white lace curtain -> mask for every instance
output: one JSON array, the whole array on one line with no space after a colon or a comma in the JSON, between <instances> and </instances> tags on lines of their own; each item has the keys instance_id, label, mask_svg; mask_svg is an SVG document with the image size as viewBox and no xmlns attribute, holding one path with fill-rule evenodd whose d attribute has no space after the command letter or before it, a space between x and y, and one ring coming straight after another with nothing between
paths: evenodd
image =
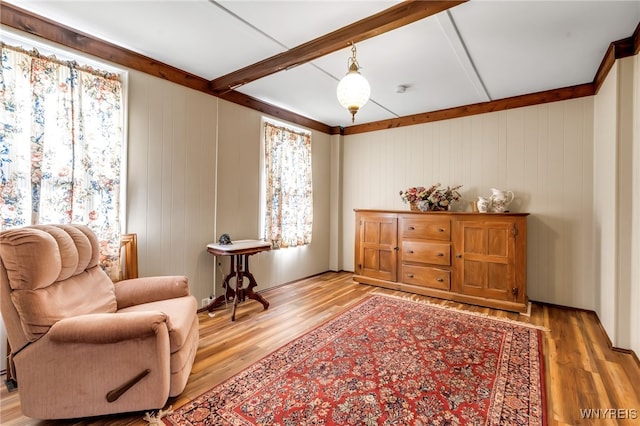
<instances>
[{"instance_id":1,"label":"white lace curtain","mask_svg":"<svg viewBox=\"0 0 640 426\"><path fill-rule=\"evenodd\" d=\"M101 264L111 277L118 277L120 242L120 197L121 161L123 149L123 115L122 84L118 75L43 56L36 51L28 51L2 43L1 53L0 102L0 206L2 230L31 224L50 223L81 223L89 226L100 239Z\"/></svg>"}]
</instances>

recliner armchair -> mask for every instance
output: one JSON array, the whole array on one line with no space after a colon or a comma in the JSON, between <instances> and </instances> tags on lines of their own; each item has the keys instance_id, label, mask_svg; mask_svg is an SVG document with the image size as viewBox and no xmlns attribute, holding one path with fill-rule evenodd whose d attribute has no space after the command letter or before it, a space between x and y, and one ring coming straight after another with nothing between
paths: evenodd
<instances>
[{"instance_id":1,"label":"recliner armchair","mask_svg":"<svg viewBox=\"0 0 640 426\"><path fill-rule=\"evenodd\" d=\"M170 396L177 396L184 390L196 353L199 336L196 299L190 295L187 278L182 276L138 278L113 283L99 265L99 247L97 237L88 227L81 225L37 225L0 232L0 305L12 353L10 358L18 384L22 410L25 416L40 419L74 418L162 408Z\"/></svg>"}]
</instances>

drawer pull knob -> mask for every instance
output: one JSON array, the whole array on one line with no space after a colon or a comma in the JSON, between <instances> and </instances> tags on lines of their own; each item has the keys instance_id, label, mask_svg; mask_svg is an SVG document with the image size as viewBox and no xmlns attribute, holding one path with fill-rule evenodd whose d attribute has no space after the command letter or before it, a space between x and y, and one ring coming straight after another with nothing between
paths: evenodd
<instances>
[{"instance_id":1,"label":"drawer pull knob","mask_svg":"<svg viewBox=\"0 0 640 426\"><path fill-rule=\"evenodd\" d=\"M443 232L446 230L443 228L439 228L438 230L439 232Z\"/></svg>"},{"instance_id":2,"label":"drawer pull knob","mask_svg":"<svg viewBox=\"0 0 640 426\"><path fill-rule=\"evenodd\" d=\"M410 278L414 278L414 274L408 274L406 275Z\"/></svg>"},{"instance_id":3,"label":"drawer pull knob","mask_svg":"<svg viewBox=\"0 0 640 426\"><path fill-rule=\"evenodd\" d=\"M458 259L462 258L462 254L458 254L457 253L456 258L460 258Z\"/></svg>"},{"instance_id":4,"label":"drawer pull knob","mask_svg":"<svg viewBox=\"0 0 640 426\"><path fill-rule=\"evenodd\" d=\"M408 254L412 254L415 252L412 250L408 250L407 252Z\"/></svg>"},{"instance_id":5,"label":"drawer pull knob","mask_svg":"<svg viewBox=\"0 0 640 426\"><path fill-rule=\"evenodd\" d=\"M435 281L442 282L445 280L443 278L439 277L435 279L437 280Z\"/></svg>"},{"instance_id":6,"label":"drawer pull knob","mask_svg":"<svg viewBox=\"0 0 640 426\"><path fill-rule=\"evenodd\" d=\"M443 257L444 255L444 253L437 253L438 258L439 257Z\"/></svg>"},{"instance_id":7,"label":"drawer pull knob","mask_svg":"<svg viewBox=\"0 0 640 426\"><path fill-rule=\"evenodd\" d=\"M408 229L412 231L416 229L415 228L414 226L409 226Z\"/></svg>"}]
</instances>

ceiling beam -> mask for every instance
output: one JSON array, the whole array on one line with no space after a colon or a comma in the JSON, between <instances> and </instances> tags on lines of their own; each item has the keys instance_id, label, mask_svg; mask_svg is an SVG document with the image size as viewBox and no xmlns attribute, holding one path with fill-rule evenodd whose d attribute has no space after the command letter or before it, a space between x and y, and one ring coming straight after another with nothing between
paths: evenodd
<instances>
[{"instance_id":1,"label":"ceiling beam","mask_svg":"<svg viewBox=\"0 0 640 426\"><path fill-rule=\"evenodd\" d=\"M267 103L237 91L229 91L216 96L222 99L271 116L277 119L289 122L296 125L326 133L331 134L333 128L328 125L273 105Z\"/></svg>"},{"instance_id":2,"label":"ceiling beam","mask_svg":"<svg viewBox=\"0 0 640 426\"><path fill-rule=\"evenodd\" d=\"M464 3L469 0L435 0L431 1L407 0L366 18L276 55L212 80L210 84L211 90L217 93L229 91L255 80L308 62L347 47L352 43L360 42L436 14L455 6Z\"/></svg>"}]
</instances>

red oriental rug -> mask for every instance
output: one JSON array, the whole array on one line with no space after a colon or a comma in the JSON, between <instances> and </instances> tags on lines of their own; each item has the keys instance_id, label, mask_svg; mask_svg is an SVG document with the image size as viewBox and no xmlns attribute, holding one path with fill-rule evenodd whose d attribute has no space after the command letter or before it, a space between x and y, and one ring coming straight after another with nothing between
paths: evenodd
<instances>
[{"instance_id":1,"label":"red oriental rug","mask_svg":"<svg viewBox=\"0 0 640 426\"><path fill-rule=\"evenodd\" d=\"M296 339L162 419L167 425L380 425L545 425L546 421L540 329L523 323L499 319L415 301L378 295L373 295L304 335Z\"/></svg>"}]
</instances>

